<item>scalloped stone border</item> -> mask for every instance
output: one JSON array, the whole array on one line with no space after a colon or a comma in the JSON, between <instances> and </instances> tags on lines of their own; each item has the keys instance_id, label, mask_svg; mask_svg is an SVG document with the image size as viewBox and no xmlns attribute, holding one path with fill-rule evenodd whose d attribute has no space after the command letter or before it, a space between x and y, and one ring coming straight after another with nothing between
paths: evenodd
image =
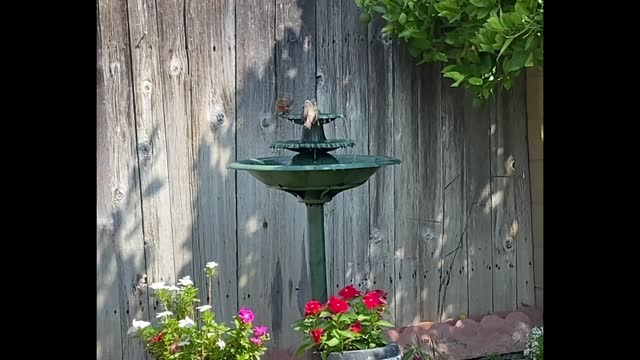
<instances>
[{"instance_id":1,"label":"scalloped stone border","mask_svg":"<svg viewBox=\"0 0 640 360\"><path fill-rule=\"evenodd\" d=\"M493 353L504 354L523 351L532 328L543 325L543 312L533 307L524 307L513 311L498 312L482 316L470 316L463 320L455 319L448 319L442 322L424 322L411 326L405 326L390 330L387 333L389 340L397 343L402 350L404 346L416 341L416 337L420 339L421 347L427 351L434 340L438 350L442 354L449 360L459 360L479 358ZM294 360L295 348L287 349L272 348L267 351L263 360Z\"/></svg>"}]
</instances>

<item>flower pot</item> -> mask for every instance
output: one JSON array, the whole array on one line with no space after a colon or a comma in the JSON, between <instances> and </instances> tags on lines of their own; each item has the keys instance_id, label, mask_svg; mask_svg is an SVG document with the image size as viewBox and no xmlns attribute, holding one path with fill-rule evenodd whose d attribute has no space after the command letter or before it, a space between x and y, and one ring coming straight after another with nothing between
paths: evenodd
<instances>
[{"instance_id":1,"label":"flower pot","mask_svg":"<svg viewBox=\"0 0 640 360\"><path fill-rule=\"evenodd\" d=\"M331 353L328 355L327 360L401 360L401 351L397 344L392 343L386 346L377 348L362 350L353 350L341 352ZM313 360L321 359L320 353L313 353Z\"/></svg>"}]
</instances>

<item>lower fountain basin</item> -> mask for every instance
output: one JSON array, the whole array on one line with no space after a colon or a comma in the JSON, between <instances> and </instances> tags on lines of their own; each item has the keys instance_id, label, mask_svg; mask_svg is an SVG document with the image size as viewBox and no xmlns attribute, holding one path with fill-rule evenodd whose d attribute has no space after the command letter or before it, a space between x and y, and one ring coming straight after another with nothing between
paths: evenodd
<instances>
[{"instance_id":1,"label":"lower fountain basin","mask_svg":"<svg viewBox=\"0 0 640 360\"><path fill-rule=\"evenodd\" d=\"M245 170L252 174L255 178L269 187L285 191L297 197L299 201L309 204L316 203L324 203L329 201L336 195L341 192L361 185L367 181L380 167L399 164L400 160L384 156L358 155L336 155L331 157L337 160L330 163L312 163L306 162L302 163L294 161L294 157L271 157L247 159L229 164L228 168L239 170Z\"/></svg>"}]
</instances>

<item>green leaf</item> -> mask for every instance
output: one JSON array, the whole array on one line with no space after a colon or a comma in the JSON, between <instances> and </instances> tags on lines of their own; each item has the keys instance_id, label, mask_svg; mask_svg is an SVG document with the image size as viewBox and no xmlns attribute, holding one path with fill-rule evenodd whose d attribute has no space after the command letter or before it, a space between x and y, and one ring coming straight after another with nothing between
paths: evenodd
<instances>
[{"instance_id":1,"label":"green leaf","mask_svg":"<svg viewBox=\"0 0 640 360\"><path fill-rule=\"evenodd\" d=\"M487 0L470 0L471 4L477 7L484 8L490 6L490 2Z\"/></svg>"},{"instance_id":2,"label":"green leaf","mask_svg":"<svg viewBox=\"0 0 640 360\"><path fill-rule=\"evenodd\" d=\"M436 52L434 55L434 59L437 60L444 62L447 62L448 60L448 58L444 53L440 52Z\"/></svg>"},{"instance_id":3,"label":"green leaf","mask_svg":"<svg viewBox=\"0 0 640 360\"><path fill-rule=\"evenodd\" d=\"M536 37L536 36L532 34L527 39L525 45L525 50L529 50L531 47Z\"/></svg>"},{"instance_id":4,"label":"green leaf","mask_svg":"<svg viewBox=\"0 0 640 360\"><path fill-rule=\"evenodd\" d=\"M375 324L382 327L394 327L395 325L385 320L380 320Z\"/></svg>"},{"instance_id":5,"label":"green leaf","mask_svg":"<svg viewBox=\"0 0 640 360\"><path fill-rule=\"evenodd\" d=\"M464 75L459 72L455 71L451 71L444 73L444 75L442 76L450 78L456 81L460 81L464 80Z\"/></svg>"},{"instance_id":6,"label":"green leaf","mask_svg":"<svg viewBox=\"0 0 640 360\"><path fill-rule=\"evenodd\" d=\"M401 32L398 36L400 38L406 38L410 37L417 32L419 31L415 29L405 29L405 30Z\"/></svg>"},{"instance_id":7,"label":"green leaf","mask_svg":"<svg viewBox=\"0 0 640 360\"><path fill-rule=\"evenodd\" d=\"M338 330L339 334L345 337L349 338L353 338L355 337L355 333L351 332L352 331Z\"/></svg>"},{"instance_id":8,"label":"green leaf","mask_svg":"<svg viewBox=\"0 0 640 360\"><path fill-rule=\"evenodd\" d=\"M486 17L490 13L490 9L488 8L486 9L482 9L478 10L476 17L478 19L482 19Z\"/></svg>"},{"instance_id":9,"label":"green leaf","mask_svg":"<svg viewBox=\"0 0 640 360\"><path fill-rule=\"evenodd\" d=\"M494 17L489 18L489 19L487 22L490 27L491 28L497 31L501 31L504 30L504 27L498 18L494 16Z\"/></svg>"},{"instance_id":10,"label":"green leaf","mask_svg":"<svg viewBox=\"0 0 640 360\"><path fill-rule=\"evenodd\" d=\"M479 47L481 51L489 52L493 52L493 48L490 46L486 44L479 44Z\"/></svg>"},{"instance_id":11,"label":"green leaf","mask_svg":"<svg viewBox=\"0 0 640 360\"><path fill-rule=\"evenodd\" d=\"M418 58L422 51L414 46L409 46L408 49L411 56L415 58Z\"/></svg>"},{"instance_id":12,"label":"green leaf","mask_svg":"<svg viewBox=\"0 0 640 360\"><path fill-rule=\"evenodd\" d=\"M457 65L449 65L444 68L442 68L444 69L440 72L444 74L451 71L455 71Z\"/></svg>"},{"instance_id":13,"label":"green leaf","mask_svg":"<svg viewBox=\"0 0 640 360\"><path fill-rule=\"evenodd\" d=\"M330 347L333 347L339 344L340 341L336 338L331 338L330 340L326 342L326 345Z\"/></svg>"},{"instance_id":14,"label":"green leaf","mask_svg":"<svg viewBox=\"0 0 640 360\"><path fill-rule=\"evenodd\" d=\"M407 20L407 16L404 12L399 16L398 20L403 26L406 22Z\"/></svg>"},{"instance_id":15,"label":"green leaf","mask_svg":"<svg viewBox=\"0 0 640 360\"><path fill-rule=\"evenodd\" d=\"M483 80L480 78L476 77L472 77L468 79L468 81L470 84L479 86L483 84Z\"/></svg>"},{"instance_id":16,"label":"green leaf","mask_svg":"<svg viewBox=\"0 0 640 360\"><path fill-rule=\"evenodd\" d=\"M518 15L523 16L527 15L528 13L528 12L525 8L520 2L516 2L515 6L515 10Z\"/></svg>"},{"instance_id":17,"label":"green leaf","mask_svg":"<svg viewBox=\"0 0 640 360\"><path fill-rule=\"evenodd\" d=\"M512 86L512 79L510 78L503 80L503 86L506 90L510 90Z\"/></svg>"},{"instance_id":18,"label":"green leaf","mask_svg":"<svg viewBox=\"0 0 640 360\"><path fill-rule=\"evenodd\" d=\"M386 13L387 9L385 7L377 5L372 7L372 10L382 14Z\"/></svg>"},{"instance_id":19,"label":"green leaf","mask_svg":"<svg viewBox=\"0 0 640 360\"><path fill-rule=\"evenodd\" d=\"M388 33L394 30L394 25L393 23L389 23L381 29L381 32L384 33Z\"/></svg>"},{"instance_id":20,"label":"green leaf","mask_svg":"<svg viewBox=\"0 0 640 360\"><path fill-rule=\"evenodd\" d=\"M364 13L360 14L359 20L364 23L369 23L371 20L371 15L368 13Z\"/></svg>"},{"instance_id":21,"label":"green leaf","mask_svg":"<svg viewBox=\"0 0 640 360\"><path fill-rule=\"evenodd\" d=\"M350 312L342 314L341 319L341 321L344 321L351 322L357 318L357 316L356 314L352 312Z\"/></svg>"},{"instance_id":22,"label":"green leaf","mask_svg":"<svg viewBox=\"0 0 640 360\"><path fill-rule=\"evenodd\" d=\"M534 59L533 52L531 52L528 57L524 65L526 67L533 67L534 65Z\"/></svg>"},{"instance_id":23,"label":"green leaf","mask_svg":"<svg viewBox=\"0 0 640 360\"><path fill-rule=\"evenodd\" d=\"M509 46L513 40L513 38L507 38L507 39L502 46L502 47L499 54L498 53L498 58L500 57Z\"/></svg>"},{"instance_id":24,"label":"green leaf","mask_svg":"<svg viewBox=\"0 0 640 360\"><path fill-rule=\"evenodd\" d=\"M508 72L513 72L517 70L522 68L526 62L528 57L528 54L524 52L520 51L515 53L514 54L511 59L509 66L505 67L505 71Z\"/></svg>"}]
</instances>

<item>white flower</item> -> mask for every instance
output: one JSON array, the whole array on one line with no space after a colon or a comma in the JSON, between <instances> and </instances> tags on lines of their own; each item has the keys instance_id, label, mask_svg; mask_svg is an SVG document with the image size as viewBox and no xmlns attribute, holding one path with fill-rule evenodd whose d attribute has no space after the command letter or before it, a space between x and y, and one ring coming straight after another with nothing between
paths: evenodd
<instances>
[{"instance_id":1,"label":"white flower","mask_svg":"<svg viewBox=\"0 0 640 360\"><path fill-rule=\"evenodd\" d=\"M211 309L213 307L209 305L203 305L195 308L201 312L203 312Z\"/></svg>"},{"instance_id":2,"label":"white flower","mask_svg":"<svg viewBox=\"0 0 640 360\"><path fill-rule=\"evenodd\" d=\"M184 328L186 327L187 328L193 327L195 325L194 321L187 316L185 319L180 320L179 323L179 327Z\"/></svg>"},{"instance_id":3,"label":"white flower","mask_svg":"<svg viewBox=\"0 0 640 360\"><path fill-rule=\"evenodd\" d=\"M221 338L220 337L216 343L220 349L224 349L226 345L223 339Z\"/></svg>"},{"instance_id":4,"label":"white flower","mask_svg":"<svg viewBox=\"0 0 640 360\"><path fill-rule=\"evenodd\" d=\"M166 288L165 283L166 282L156 282L149 286L150 288L155 290L164 289Z\"/></svg>"},{"instance_id":5,"label":"white flower","mask_svg":"<svg viewBox=\"0 0 640 360\"><path fill-rule=\"evenodd\" d=\"M206 268L210 269L214 269L218 267L218 264L216 262L210 261L212 262L207 262L206 267Z\"/></svg>"},{"instance_id":6,"label":"white flower","mask_svg":"<svg viewBox=\"0 0 640 360\"><path fill-rule=\"evenodd\" d=\"M147 321L133 319L132 325L133 326L128 329L127 334L129 335L133 333L135 333L139 330L143 329L150 325L150 322L145 322Z\"/></svg>"},{"instance_id":7,"label":"white flower","mask_svg":"<svg viewBox=\"0 0 640 360\"><path fill-rule=\"evenodd\" d=\"M156 314L156 318L160 318L173 315L174 314L170 311L163 311L165 312L161 312Z\"/></svg>"},{"instance_id":8,"label":"white flower","mask_svg":"<svg viewBox=\"0 0 640 360\"><path fill-rule=\"evenodd\" d=\"M180 288L174 285L169 285L171 286L167 286L164 288L170 291L178 291Z\"/></svg>"},{"instance_id":9,"label":"white flower","mask_svg":"<svg viewBox=\"0 0 640 360\"><path fill-rule=\"evenodd\" d=\"M190 343L190 341L188 337L184 340L182 341L177 345L182 346L189 345Z\"/></svg>"},{"instance_id":10,"label":"white flower","mask_svg":"<svg viewBox=\"0 0 640 360\"><path fill-rule=\"evenodd\" d=\"M178 281L178 285L183 286L193 285L194 284L193 281L190 280L190 276L187 275Z\"/></svg>"}]
</instances>

